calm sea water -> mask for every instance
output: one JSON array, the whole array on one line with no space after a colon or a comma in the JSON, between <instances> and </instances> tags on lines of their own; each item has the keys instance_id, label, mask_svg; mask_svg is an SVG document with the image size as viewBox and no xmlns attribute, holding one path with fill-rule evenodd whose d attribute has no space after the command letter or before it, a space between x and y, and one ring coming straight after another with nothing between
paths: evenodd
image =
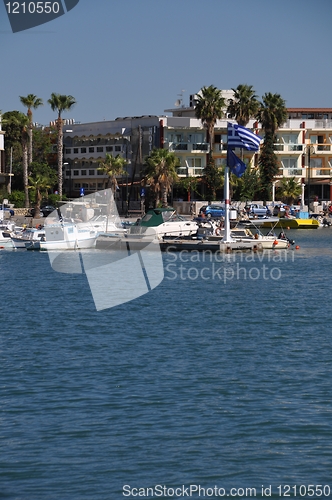
<instances>
[{"instance_id":1,"label":"calm sea water","mask_svg":"<svg viewBox=\"0 0 332 500\"><path fill-rule=\"evenodd\" d=\"M115 500L123 498L203 498L220 498L224 487L226 496L232 488L240 488L233 498L254 497L244 488L256 488L256 498L280 498L285 493L294 498L326 498L332 489L332 339L331 326L332 228L311 231L299 230L289 234L301 248L287 253L231 257L223 262L206 259L165 255L165 278L159 286L144 296L115 308L96 312L85 276L60 274L51 270L47 253L0 251L1 288L0 387L0 499L27 500ZM306 493L308 484L324 486L323 495Z\"/></svg>"}]
</instances>

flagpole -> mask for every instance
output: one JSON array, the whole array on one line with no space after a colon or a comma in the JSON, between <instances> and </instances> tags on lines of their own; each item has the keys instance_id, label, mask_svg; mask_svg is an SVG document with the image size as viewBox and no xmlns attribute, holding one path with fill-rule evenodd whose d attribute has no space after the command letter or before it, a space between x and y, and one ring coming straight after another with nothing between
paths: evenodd
<instances>
[{"instance_id":1,"label":"flagpole","mask_svg":"<svg viewBox=\"0 0 332 500\"><path fill-rule=\"evenodd\" d=\"M224 189L225 209L224 230L224 235L223 242L228 243L234 241L231 237L230 224L230 213L229 208L230 210L229 183L229 167L227 163L226 164L225 170L224 185Z\"/></svg>"}]
</instances>

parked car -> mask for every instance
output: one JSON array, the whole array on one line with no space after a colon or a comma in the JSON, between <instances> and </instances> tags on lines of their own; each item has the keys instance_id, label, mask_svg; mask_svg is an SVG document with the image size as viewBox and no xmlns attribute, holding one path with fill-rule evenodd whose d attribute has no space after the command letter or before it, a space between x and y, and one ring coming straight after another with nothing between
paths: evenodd
<instances>
[{"instance_id":1,"label":"parked car","mask_svg":"<svg viewBox=\"0 0 332 500\"><path fill-rule=\"evenodd\" d=\"M46 205L46 206L41 207L41 211L42 211L44 217L46 217L52 213L53 212L57 210L56 207L50 205Z\"/></svg>"},{"instance_id":2,"label":"parked car","mask_svg":"<svg viewBox=\"0 0 332 500\"><path fill-rule=\"evenodd\" d=\"M247 214L252 215L259 217L262 217L271 215L271 213L269 209L265 206L258 204L249 204L251 205L246 205L245 209L247 213Z\"/></svg>"},{"instance_id":3,"label":"parked car","mask_svg":"<svg viewBox=\"0 0 332 500\"><path fill-rule=\"evenodd\" d=\"M200 214L204 213L205 217L208 218L219 218L224 216L225 214L225 210L223 206L219 204L210 204L212 205L203 206L200 210Z\"/></svg>"},{"instance_id":4,"label":"parked car","mask_svg":"<svg viewBox=\"0 0 332 500\"><path fill-rule=\"evenodd\" d=\"M55 206L47 205L40 208L40 217L46 217L56 210ZM31 208L29 212L33 218L35 215L35 208Z\"/></svg>"}]
</instances>

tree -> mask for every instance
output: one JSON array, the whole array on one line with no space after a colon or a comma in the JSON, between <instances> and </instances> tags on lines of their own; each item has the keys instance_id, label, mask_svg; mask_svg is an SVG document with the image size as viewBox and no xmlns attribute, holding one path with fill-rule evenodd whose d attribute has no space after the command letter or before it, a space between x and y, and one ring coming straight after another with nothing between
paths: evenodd
<instances>
[{"instance_id":1,"label":"tree","mask_svg":"<svg viewBox=\"0 0 332 500\"><path fill-rule=\"evenodd\" d=\"M223 186L224 182L224 175L223 171L218 169L215 164L215 163L212 157L204 169L204 178L207 188L207 192L208 198L212 200L216 200L216 194L217 190Z\"/></svg>"},{"instance_id":2,"label":"tree","mask_svg":"<svg viewBox=\"0 0 332 500\"><path fill-rule=\"evenodd\" d=\"M236 187L236 193L241 201L255 200L257 195L260 190L260 181L257 169L251 167L249 164L242 177L238 179L238 184Z\"/></svg>"},{"instance_id":3,"label":"tree","mask_svg":"<svg viewBox=\"0 0 332 500\"><path fill-rule=\"evenodd\" d=\"M196 100L195 113L196 117L201 120L202 124L206 127L208 135L208 141L210 145L210 158L212 158L214 135L214 129L216 122L224 116L225 101L221 91L212 85L211 86L202 88Z\"/></svg>"},{"instance_id":4,"label":"tree","mask_svg":"<svg viewBox=\"0 0 332 500\"><path fill-rule=\"evenodd\" d=\"M273 137L269 134L265 136L264 141L258 161L260 174L260 180L261 188L260 186L261 196L264 201L271 199L271 186L272 182L279 171L279 163L278 158L274 151L274 144Z\"/></svg>"},{"instance_id":5,"label":"tree","mask_svg":"<svg viewBox=\"0 0 332 500\"><path fill-rule=\"evenodd\" d=\"M124 166L126 163L126 159L118 155L115 157L108 153L106 153L105 160L99 162L100 166L98 170L102 172L108 176L107 180L105 180L105 185L104 187L112 189L113 195L118 187L117 177L125 173Z\"/></svg>"},{"instance_id":6,"label":"tree","mask_svg":"<svg viewBox=\"0 0 332 500\"><path fill-rule=\"evenodd\" d=\"M53 111L58 111L57 126L57 147L58 169L58 191L60 199L62 199L63 175L62 171L63 165L63 133L62 126L63 128L62 111L68 111L77 103L74 97L70 95L63 95L55 93L51 93L51 97L48 101Z\"/></svg>"},{"instance_id":7,"label":"tree","mask_svg":"<svg viewBox=\"0 0 332 500\"><path fill-rule=\"evenodd\" d=\"M259 161L261 185L263 199L267 200L270 196L271 188L271 184L275 176L279 170L278 160L274 151L275 135L278 128L286 121L288 114L284 101L279 94L266 93L263 97L262 102L256 116L257 119L260 123L265 133L264 142L261 151Z\"/></svg>"},{"instance_id":8,"label":"tree","mask_svg":"<svg viewBox=\"0 0 332 500\"><path fill-rule=\"evenodd\" d=\"M187 193L187 200L190 201L191 197L191 192L193 191L197 193L198 177L189 176L187 177L183 177L179 179L178 184L180 188L185 190Z\"/></svg>"},{"instance_id":9,"label":"tree","mask_svg":"<svg viewBox=\"0 0 332 500\"><path fill-rule=\"evenodd\" d=\"M26 97L20 96L20 100L23 105L28 108L27 114L29 121L28 132L29 138L28 161L29 166L33 159L33 136L32 132L33 128L33 124L32 120L33 116L31 108L36 109L43 104L43 100L35 95L33 94L28 94Z\"/></svg>"},{"instance_id":10,"label":"tree","mask_svg":"<svg viewBox=\"0 0 332 500\"><path fill-rule=\"evenodd\" d=\"M301 184L297 181L295 177L288 178L284 177L280 180L280 184L277 189L278 195L282 200L284 202L290 205L293 204L294 200L298 198L301 194L302 190Z\"/></svg>"},{"instance_id":11,"label":"tree","mask_svg":"<svg viewBox=\"0 0 332 500\"><path fill-rule=\"evenodd\" d=\"M179 161L175 154L165 149L154 149L151 153L145 160L145 181L155 193L156 197L156 205L158 206L160 198L161 198L163 208L168 206L167 199L167 195L171 190L174 183L178 181L178 176L175 168L179 165Z\"/></svg>"},{"instance_id":12,"label":"tree","mask_svg":"<svg viewBox=\"0 0 332 500\"><path fill-rule=\"evenodd\" d=\"M29 139L28 132L29 120L27 116L23 113L16 111L4 114L4 128L7 133L7 129L9 133L8 139L10 147L17 146L19 140L21 147L21 158L23 177L23 185L25 196L25 208L29 208L28 174L28 143Z\"/></svg>"},{"instance_id":13,"label":"tree","mask_svg":"<svg viewBox=\"0 0 332 500\"><path fill-rule=\"evenodd\" d=\"M43 196L43 192L47 194L47 190L51 187L50 179L46 176L38 174L35 176L29 176L29 189L33 189L35 193L35 207L34 205L35 211L34 218L40 218L40 211L41 203Z\"/></svg>"},{"instance_id":14,"label":"tree","mask_svg":"<svg viewBox=\"0 0 332 500\"><path fill-rule=\"evenodd\" d=\"M255 96L255 91L251 85L240 84L236 89L232 89L234 92L234 98L229 100L229 103L227 108L227 112L230 118L234 118L240 126L246 126L250 119L250 118L255 117L258 111L260 105L256 95Z\"/></svg>"},{"instance_id":15,"label":"tree","mask_svg":"<svg viewBox=\"0 0 332 500\"><path fill-rule=\"evenodd\" d=\"M286 104L279 94L266 93L263 97L256 115L257 120L261 123L262 127L266 134L271 135L274 137L277 130L287 119L288 113L287 109L285 105Z\"/></svg>"}]
</instances>

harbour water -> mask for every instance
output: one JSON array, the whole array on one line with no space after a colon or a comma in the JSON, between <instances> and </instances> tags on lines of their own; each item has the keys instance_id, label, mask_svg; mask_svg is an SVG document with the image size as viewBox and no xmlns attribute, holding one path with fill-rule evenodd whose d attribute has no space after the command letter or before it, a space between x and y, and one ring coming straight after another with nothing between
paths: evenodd
<instances>
[{"instance_id":1,"label":"harbour water","mask_svg":"<svg viewBox=\"0 0 332 500\"><path fill-rule=\"evenodd\" d=\"M46 253L1 251L0 423L1 443L0 466L0 499L22 500L114 500L125 498L220 498L225 495L234 498L327 498L332 495L332 346L331 323L332 228L289 232L301 248L267 254L226 256L224 260L209 256L165 255L165 278L157 288L131 302L97 313L84 275L69 275L53 272Z\"/></svg>"}]
</instances>

